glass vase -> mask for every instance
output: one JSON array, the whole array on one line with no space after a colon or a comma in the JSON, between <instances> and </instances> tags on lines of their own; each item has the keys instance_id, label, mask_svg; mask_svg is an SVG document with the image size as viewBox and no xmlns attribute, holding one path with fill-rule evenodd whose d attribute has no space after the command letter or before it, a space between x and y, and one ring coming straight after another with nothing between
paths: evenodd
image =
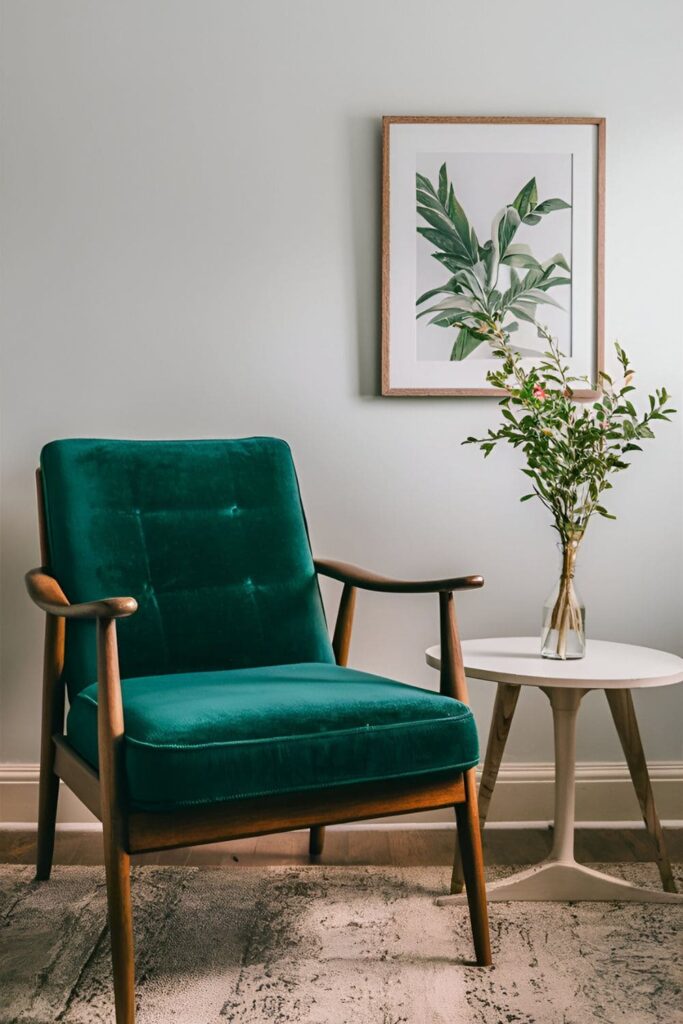
<instances>
[{"instance_id":1,"label":"glass vase","mask_svg":"<svg viewBox=\"0 0 683 1024\"><path fill-rule=\"evenodd\" d=\"M585 607L574 585L575 563L581 536L574 536L558 546L561 554L561 568L559 580L543 606L543 620L541 638L541 652L543 657L558 660L579 659L585 657Z\"/></svg>"}]
</instances>

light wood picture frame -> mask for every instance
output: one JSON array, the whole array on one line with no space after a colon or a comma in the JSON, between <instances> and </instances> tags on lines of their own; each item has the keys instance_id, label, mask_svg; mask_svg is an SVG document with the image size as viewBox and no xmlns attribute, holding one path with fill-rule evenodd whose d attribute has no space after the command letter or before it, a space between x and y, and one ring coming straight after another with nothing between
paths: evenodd
<instances>
[{"instance_id":1,"label":"light wood picture frame","mask_svg":"<svg viewBox=\"0 0 683 1024\"><path fill-rule=\"evenodd\" d=\"M533 321L550 327L576 376L588 378L586 388L574 391L579 400L597 396L591 385L604 365L604 324L605 119L600 117L536 117L384 116L383 121L382 238L382 396L500 396L504 393L486 383L486 373L498 365L485 338L484 312L496 310L505 329L511 325L513 342L531 364L544 348Z\"/></svg>"}]
</instances>

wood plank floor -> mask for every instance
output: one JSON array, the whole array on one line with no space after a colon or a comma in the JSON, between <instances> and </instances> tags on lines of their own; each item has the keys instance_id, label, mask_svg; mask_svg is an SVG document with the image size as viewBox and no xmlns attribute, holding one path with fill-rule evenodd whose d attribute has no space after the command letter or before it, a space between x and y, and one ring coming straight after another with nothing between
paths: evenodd
<instances>
[{"instance_id":1,"label":"wood plank floor","mask_svg":"<svg viewBox=\"0 0 683 1024\"><path fill-rule=\"evenodd\" d=\"M374 828L328 828L324 852L317 863L333 865L449 865L452 860L455 832L448 828ZM260 866L308 863L308 832L299 831L136 856L133 863L226 867L242 865ZM631 862L652 860L652 847L648 836L643 829L579 828L576 837L576 858L585 862ZM548 854L552 839L552 830L537 828L491 828L484 833L485 860L488 864L517 865L535 863ZM102 839L98 832L61 831L56 834L55 864L90 865L102 863ZM35 854L35 831L0 830L0 863L32 864ZM683 829L668 829L666 833L671 861L683 862Z\"/></svg>"}]
</instances>

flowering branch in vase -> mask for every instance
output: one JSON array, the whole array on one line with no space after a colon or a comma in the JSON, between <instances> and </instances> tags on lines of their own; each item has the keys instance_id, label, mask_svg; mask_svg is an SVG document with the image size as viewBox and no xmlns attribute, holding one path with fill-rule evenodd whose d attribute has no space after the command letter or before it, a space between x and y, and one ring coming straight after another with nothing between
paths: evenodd
<instances>
[{"instance_id":1,"label":"flowering branch in vase","mask_svg":"<svg viewBox=\"0 0 683 1024\"><path fill-rule=\"evenodd\" d=\"M501 360L500 368L486 374L488 382L506 393L501 401L502 421L496 430L490 429L484 438L469 437L462 443L478 445L486 457L503 441L523 451L527 465L521 470L530 480L532 490L521 497L521 502L536 498L550 511L553 527L559 535L563 558L559 593L550 620L557 639L556 657L565 657L566 633L576 627L576 607L570 599L576 553L592 515L615 519L603 504L603 494L612 487L610 476L629 467L628 455L642 450L639 441L654 438L653 424L658 420L666 421L677 411L669 406L670 398L664 387L649 395L647 411L639 413L632 402L634 372L622 347L615 345L621 373L617 384L608 373L601 372L595 384L586 378L573 376L556 340L545 327L537 325L539 334L549 345L537 366L526 367L520 354L511 346L508 335L499 323L491 322L488 328L493 353ZM579 404L574 398L574 385L587 386L600 393L596 402Z\"/></svg>"}]
</instances>

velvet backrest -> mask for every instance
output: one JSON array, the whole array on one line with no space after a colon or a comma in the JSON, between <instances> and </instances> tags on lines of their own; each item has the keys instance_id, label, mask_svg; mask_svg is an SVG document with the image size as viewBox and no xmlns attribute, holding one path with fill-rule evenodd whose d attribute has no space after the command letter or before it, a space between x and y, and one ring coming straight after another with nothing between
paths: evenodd
<instances>
[{"instance_id":1,"label":"velvet backrest","mask_svg":"<svg viewBox=\"0 0 683 1024\"><path fill-rule=\"evenodd\" d=\"M272 438L250 438L237 440L139 441L76 439L53 441L42 450L41 462L49 567L72 604L112 596L132 596L139 602L139 612L117 624L122 677L333 660L292 457L286 442ZM95 625L90 622L67 622L65 676L71 696L96 679Z\"/></svg>"}]
</instances>

